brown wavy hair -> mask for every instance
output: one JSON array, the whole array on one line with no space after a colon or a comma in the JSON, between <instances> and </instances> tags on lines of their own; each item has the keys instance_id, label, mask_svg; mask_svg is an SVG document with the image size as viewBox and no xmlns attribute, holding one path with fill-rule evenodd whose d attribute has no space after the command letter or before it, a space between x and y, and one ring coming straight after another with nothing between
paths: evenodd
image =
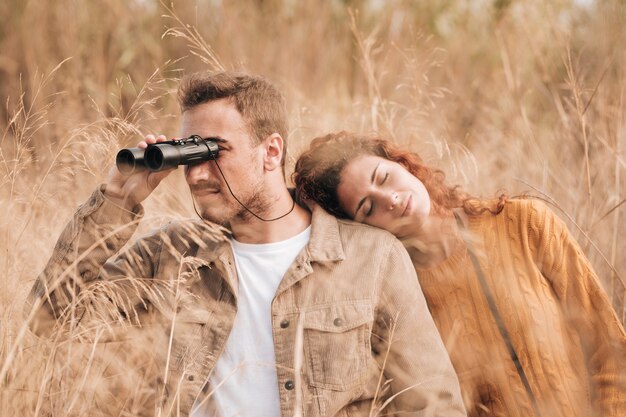
<instances>
[{"instance_id":1,"label":"brown wavy hair","mask_svg":"<svg viewBox=\"0 0 626 417\"><path fill-rule=\"evenodd\" d=\"M394 143L379 136L360 135L355 133L342 131L315 138L311 141L309 149L302 153L295 165L295 171L292 177L296 187L296 195L300 201L313 200L328 212L340 218L351 218L341 207L337 192L341 178L341 174L346 165L357 157L369 155L384 158L400 164L423 183L430 197L434 214L444 216L451 215L453 208L462 208L467 214L476 215L488 211L496 215L502 210L507 200L506 194L502 194L494 200L484 200L470 195L462 190L460 186L451 186L446 183L445 172L425 165L418 154L402 149Z\"/></svg>"},{"instance_id":2,"label":"brown wavy hair","mask_svg":"<svg viewBox=\"0 0 626 417\"><path fill-rule=\"evenodd\" d=\"M282 163L284 167L289 127L285 99L281 92L268 80L262 77L236 72L212 72L208 71L191 74L184 77L179 84L178 97L181 113L205 103L222 99L230 99L244 120L256 144L260 144L266 138L274 133L278 133L284 141Z\"/></svg>"}]
</instances>

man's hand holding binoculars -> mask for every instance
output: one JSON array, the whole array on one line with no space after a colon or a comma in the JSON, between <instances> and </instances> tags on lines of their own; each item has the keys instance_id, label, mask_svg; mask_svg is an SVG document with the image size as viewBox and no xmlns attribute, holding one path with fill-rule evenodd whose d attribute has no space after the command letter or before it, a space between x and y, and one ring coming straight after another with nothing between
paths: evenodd
<instances>
[{"instance_id":1,"label":"man's hand holding binoculars","mask_svg":"<svg viewBox=\"0 0 626 417\"><path fill-rule=\"evenodd\" d=\"M219 143L222 139L214 137L203 138L197 135L192 135L186 138L167 140L165 136L147 135L144 141L139 142L136 148L126 148L119 151L116 158L116 168L111 169L105 191L105 196L116 204L130 210L147 198L163 179L179 165L189 165L202 163L209 160L216 160L219 153Z\"/></svg>"},{"instance_id":2,"label":"man's hand holding binoculars","mask_svg":"<svg viewBox=\"0 0 626 417\"><path fill-rule=\"evenodd\" d=\"M172 172L176 167L158 171L154 171L146 169L140 169L132 171L129 176L124 174L120 171L120 164L110 169L104 195L114 203L131 211L138 204L145 200L164 178ZM156 137L153 135L147 135L144 140L137 144L137 148L145 150L151 144L168 141L164 134Z\"/></svg>"}]
</instances>

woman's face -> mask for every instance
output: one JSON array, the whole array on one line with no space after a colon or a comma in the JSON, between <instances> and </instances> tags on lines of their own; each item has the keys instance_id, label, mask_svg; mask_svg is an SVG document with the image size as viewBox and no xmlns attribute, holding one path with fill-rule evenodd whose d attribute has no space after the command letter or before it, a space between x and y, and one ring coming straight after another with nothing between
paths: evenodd
<instances>
[{"instance_id":1,"label":"woman's face","mask_svg":"<svg viewBox=\"0 0 626 417\"><path fill-rule=\"evenodd\" d=\"M431 200L423 183L398 163L376 156L367 155L358 157L348 163L342 172L337 191L341 206L354 220L385 229L399 237L404 237L413 229L407 225L418 226L429 216L431 208Z\"/></svg>"}]
</instances>

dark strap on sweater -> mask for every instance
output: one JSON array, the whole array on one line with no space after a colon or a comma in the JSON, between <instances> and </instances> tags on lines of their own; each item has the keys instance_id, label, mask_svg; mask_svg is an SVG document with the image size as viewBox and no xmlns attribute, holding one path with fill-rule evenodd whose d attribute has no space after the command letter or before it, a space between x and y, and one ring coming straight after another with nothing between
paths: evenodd
<instances>
[{"instance_id":1,"label":"dark strap on sweater","mask_svg":"<svg viewBox=\"0 0 626 417\"><path fill-rule=\"evenodd\" d=\"M536 415L539 417L541 416L536 398L532 391L528 380L519 360L519 358L511 341L511 339L497 308L494 298L482 270L477 257L474 252L471 244L464 238L466 247L489 307L497 325L499 331L504 341L522 382L529 397ZM455 212L455 217L460 228L465 229L459 216Z\"/></svg>"}]
</instances>

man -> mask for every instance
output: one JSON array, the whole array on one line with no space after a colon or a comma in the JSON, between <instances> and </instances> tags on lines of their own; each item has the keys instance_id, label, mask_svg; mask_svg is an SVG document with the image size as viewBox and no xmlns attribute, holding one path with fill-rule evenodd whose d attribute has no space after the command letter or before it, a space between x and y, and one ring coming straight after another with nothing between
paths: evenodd
<instances>
[{"instance_id":1,"label":"man","mask_svg":"<svg viewBox=\"0 0 626 417\"><path fill-rule=\"evenodd\" d=\"M78 211L64 231L47 266L32 291L32 309L41 306L33 327L43 333L61 319L82 327L91 318L105 315L92 312L99 304L85 300L106 299L116 307L107 310L113 318L144 321L140 306L150 305L168 325L166 329L172 336L168 372L163 393L161 415L223 416L369 416L371 410L387 414L465 416L457 380L419 288L411 262L401 244L389 234L377 229L336 219L318 208L310 212L295 203L284 181L283 167L287 121L283 96L263 78L233 73L200 73L184 78L179 89L182 118L181 136L215 137L220 147L217 159L185 167L185 176L202 221L177 221L121 250L132 235L143 212L140 204L171 171L134 173L126 178L113 168L108 180ZM86 296L95 283L110 282L123 296ZM138 147L165 140L164 136L147 136ZM217 235L215 223L225 226L233 236Z\"/></svg>"}]
</instances>

